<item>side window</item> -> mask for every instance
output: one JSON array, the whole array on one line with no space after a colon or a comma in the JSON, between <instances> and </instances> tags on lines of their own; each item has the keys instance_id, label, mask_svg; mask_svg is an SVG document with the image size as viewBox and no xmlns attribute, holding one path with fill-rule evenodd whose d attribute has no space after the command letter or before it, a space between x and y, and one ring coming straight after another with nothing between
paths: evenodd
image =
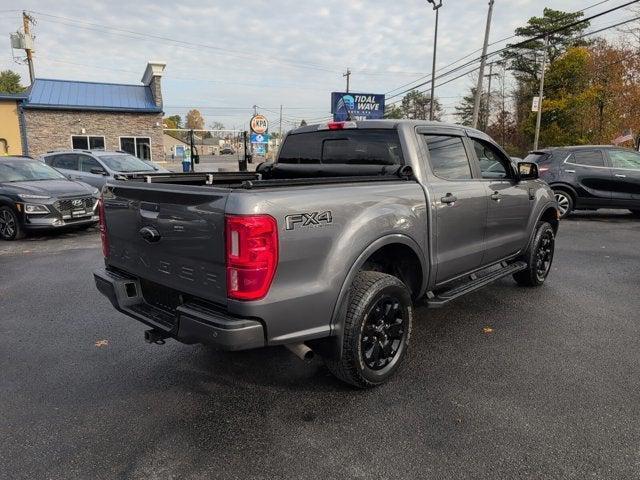
<instances>
[{"instance_id":1,"label":"side window","mask_svg":"<svg viewBox=\"0 0 640 480\"><path fill-rule=\"evenodd\" d=\"M70 170L78 170L78 155L74 154L63 154L54 156L53 160L51 165L55 168Z\"/></svg>"},{"instance_id":2,"label":"side window","mask_svg":"<svg viewBox=\"0 0 640 480\"><path fill-rule=\"evenodd\" d=\"M605 165L604 158L602 152L598 150L588 150L582 151L576 151L571 155L567 161L570 163L586 166L604 167Z\"/></svg>"},{"instance_id":3,"label":"side window","mask_svg":"<svg viewBox=\"0 0 640 480\"><path fill-rule=\"evenodd\" d=\"M424 135L425 140L429 151L429 160L434 174L441 178L449 180L465 180L472 179L471 169L462 138L454 136L434 135Z\"/></svg>"},{"instance_id":4,"label":"side window","mask_svg":"<svg viewBox=\"0 0 640 480\"><path fill-rule=\"evenodd\" d=\"M80 155L80 171L90 173L92 168L98 168L103 169L101 165L93 158L86 155Z\"/></svg>"},{"instance_id":5,"label":"side window","mask_svg":"<svg viewBox=\"0 0 640 480\"><path fill-rule=\"evenodd\" d=\"M640 154L632 151L618 150L610 150L609 155L613 168L617 168L630 169L640 170Z\"/></svg>"},{"instance_id":6,"label":"side window","mask_svg":"<svg viewBox=\"0 0 640 480\"><path fill-rule=\"evenodd\" d=\"M472 138L471 140L473 144L475 152L479 162L482 179L500 179L509 178L511 174L510 160L503 155L500 151L488 142Z\"/></svg>"}]
</instances>

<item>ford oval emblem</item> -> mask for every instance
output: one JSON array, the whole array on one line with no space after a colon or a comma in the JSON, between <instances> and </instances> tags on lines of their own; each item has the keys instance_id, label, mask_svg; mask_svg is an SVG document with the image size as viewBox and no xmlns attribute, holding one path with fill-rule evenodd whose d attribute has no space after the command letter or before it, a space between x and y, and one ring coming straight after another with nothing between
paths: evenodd
<instances>
[{"instance_id":1,"label":"ford oval emblem","mask_svg":"<svg viewBox=\"0 0 640 480\"><path fill-rule=\"evenodd\" d=\"M150 243L154 243L159 241L161 237L160 233L156 229L152 227L147 226L140 229L139 233L146 242Z\"/></svg>"}]
</instances>

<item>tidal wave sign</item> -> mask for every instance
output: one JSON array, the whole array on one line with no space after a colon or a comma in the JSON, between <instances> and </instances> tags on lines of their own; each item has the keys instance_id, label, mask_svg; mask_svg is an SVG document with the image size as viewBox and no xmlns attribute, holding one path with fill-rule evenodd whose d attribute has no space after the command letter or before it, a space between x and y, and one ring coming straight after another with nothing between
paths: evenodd
<instances>
[{"instance_id":1,"label":"tidal wave sign","mask_svg":"<svg viewBox=\"0 0 640 480\"><path fill-rule=\"evenodd\" d=\"M338 92L332 92L331 97L331 111L333 115L334 121L356 120L381 119L384 117L385 100L384 94L354 93Z\"/></svg>"}]
</instances>

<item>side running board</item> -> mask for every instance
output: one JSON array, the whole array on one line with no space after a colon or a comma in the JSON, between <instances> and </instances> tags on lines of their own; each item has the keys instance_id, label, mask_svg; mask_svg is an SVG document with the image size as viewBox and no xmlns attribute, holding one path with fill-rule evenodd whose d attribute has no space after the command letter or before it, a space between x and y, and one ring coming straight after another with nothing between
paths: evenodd
<instances>
[{"instance_id":1,"label":"side running board","mask_svg":"<svg viewBox=\"0 0 640 480\"><path fill-rule=\"evenodd\" d=\"M479 277L472 276L470 281L446 291L441 292L436 295L430 292L427 296L426 303L429 308L438 308L455 299L479 289L501 278L523 270L527 268L526 262L522 261L518 261L510 264L503 263L503 267L486 275Z\"/></svg>"}]
</instances>

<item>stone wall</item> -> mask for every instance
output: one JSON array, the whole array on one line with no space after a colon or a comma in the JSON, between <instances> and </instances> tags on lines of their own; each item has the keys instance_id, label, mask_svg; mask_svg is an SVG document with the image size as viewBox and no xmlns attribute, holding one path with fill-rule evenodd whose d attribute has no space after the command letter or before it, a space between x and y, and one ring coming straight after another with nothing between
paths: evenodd
<instances>
[{"instance_id":1,"label":"stone wall","mask_svg":"<svg viewBox=\"0 0 640 480\"><path fill-rule=\"evenodd\" d=\"M162 113L131 113L80 111L64 110L24 109L25 123L29 155L36 157L51 150L72 149L71 135L105 136L105 150L120 150L119 137L126 136L150 137L153 161L164 161L162 122ZM85 129L84 135L81 129Z\"/></svg>"}]
</instances>

